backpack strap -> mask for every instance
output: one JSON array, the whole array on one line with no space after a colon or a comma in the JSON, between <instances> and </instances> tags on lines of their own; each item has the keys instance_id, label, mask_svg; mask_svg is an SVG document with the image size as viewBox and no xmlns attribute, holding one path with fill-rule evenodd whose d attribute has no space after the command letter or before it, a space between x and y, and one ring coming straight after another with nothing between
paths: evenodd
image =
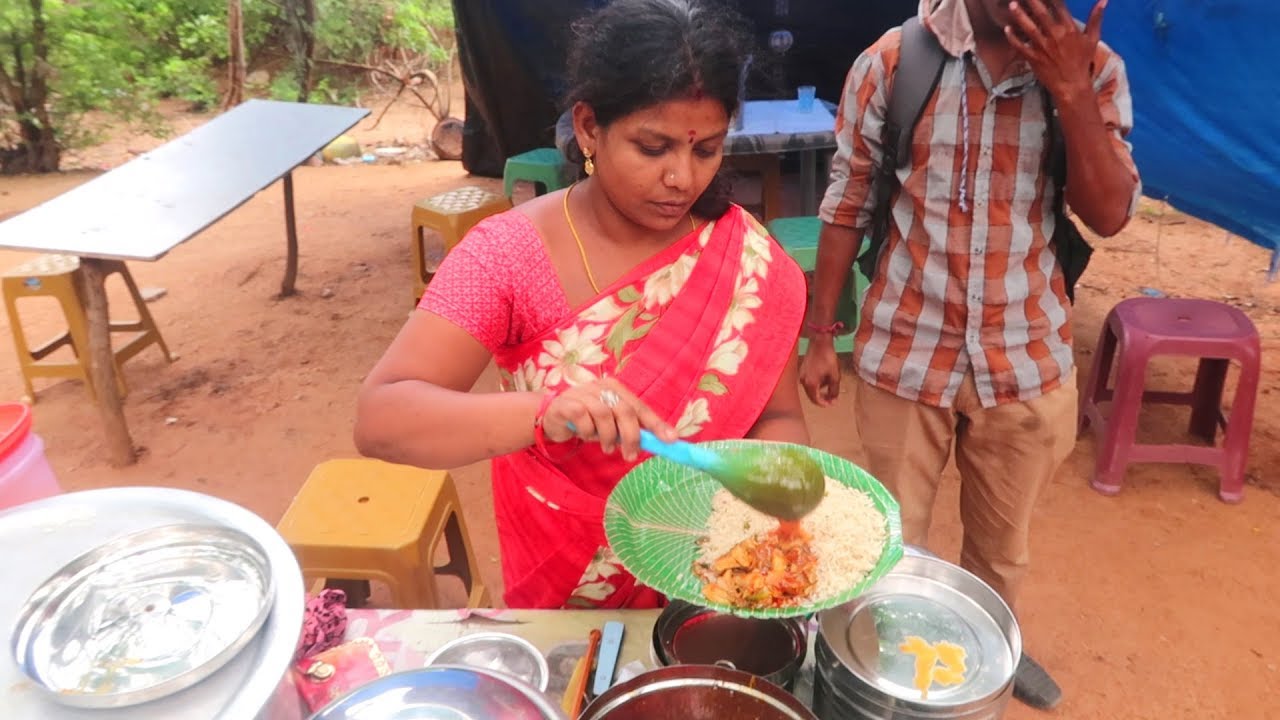
<instances>
[{"instance_id":1,"label":"backpack strap","mask_svg":"<svg viewBox=\"0 0 1280 720\"><path fill-rule=\"evenodd\" d=\"M896 170L909 164L914 129L936 88L948 57L933 34L923 26L918 17L912 17L902 25L899 61L893 77L887 85L887 110L882 145L882 159L873 176L875 200L868 236L867 248L858 259L860 269L868 279L872 277L888 235L893 195L898 186Z\"/></svg>"},{"instance_id":2,"label":"backpack strap","mask_svg":"<svg viewBox=\"0 0 1280 720\"><path fill-rule=\"evenodd\" d=\"M1047 128L1047 143L1046 168L1056 190L1052 209L1055 220L1055 230L1050 244L1064 276L1065 292L1070 303L1074 304L1076 284L1087 267L1093 253L1093 249L1067 214L1065 201L1067 177L1067 161L1066 146L1056 109L1047 91L1041 90L1044 98L1044 111Z\"/></svg>"},{"instance_id":3,"label":"backpack strap","mask_svg":"<svg viewBox=\"0 0 1280 720\"><path fill-rule=\"evenodd\" d=\"M926 29L917 17L912 17L903 24L901 31L901 45L899 62L890 90L887 114L887 126L893 135L896 167L903 167L909 162L913 131L923 113L925 106L936 90L947 56L933 33Z\"/></svg>"}]
</instances>

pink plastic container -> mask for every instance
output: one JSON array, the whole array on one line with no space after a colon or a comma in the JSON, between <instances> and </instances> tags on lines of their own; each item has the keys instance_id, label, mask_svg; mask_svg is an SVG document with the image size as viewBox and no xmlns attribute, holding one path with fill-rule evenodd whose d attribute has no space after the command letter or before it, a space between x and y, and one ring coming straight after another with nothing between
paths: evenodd
<instances>
[{"instance_id":1,"label":"pink plastic container","mask_svg":"<svg viewBox=\"0 0 1280 720\"><path fill-rule=\"evenodd\" d=\"M32 430L32 414L29 406L19 403L0 404L0 510L61 493L61 489L44 453L44 442Z\"/></svg>"}]
</instances>

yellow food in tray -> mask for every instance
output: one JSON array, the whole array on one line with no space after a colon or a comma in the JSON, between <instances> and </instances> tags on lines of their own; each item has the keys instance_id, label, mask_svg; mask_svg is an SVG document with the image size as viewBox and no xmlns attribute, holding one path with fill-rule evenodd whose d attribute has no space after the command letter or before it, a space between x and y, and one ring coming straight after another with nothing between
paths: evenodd
<instances>
[{"instance_id":1,"label":"yellow food in tray","mask_svg":"<svg viewBox=\"0 0 1280 720\"><path fill-rule=\"evenodd\" d=\"M921 691L921 698L927 700L929 691L934 685L953 686L961 684L964 680L966 651L962 646L947 642L930 643L919 636L908 636L898 648L901 652L915 656L915 673L912 685Z\"/></svg>"}]
</instances>

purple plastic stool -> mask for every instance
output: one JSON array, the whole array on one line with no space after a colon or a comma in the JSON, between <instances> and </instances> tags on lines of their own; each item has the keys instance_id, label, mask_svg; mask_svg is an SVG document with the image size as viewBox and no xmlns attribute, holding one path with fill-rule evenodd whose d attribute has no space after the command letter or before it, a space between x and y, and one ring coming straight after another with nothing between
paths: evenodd
<instances>
[{"instance_id":1,"label":"purple plastic stool","mask_svg":"<svg viewBox=\"0 0 1280 720\"><path fill-rule=\"evenodd\" d=\"M1127 465L1134 462L1185 463L1215 466L1220 472L1219 497L1228 504L1242 501L1247 456L1260 373L1260 340L1255 326L1246 315L1235 307L1208 300L1142 297L1123 300L1112 309L1103 325L1091 373L1083 391L1079 417L1079 431L1093 425L1098 441L1096 468L1090 485L1099 492L1110 496L1119 492ZM1139 445L1134 442L1140 407L1143 401L1192 406L1190 432L1210 445ZM1192 392L1149 392L1144 389L1146 367L1151 357L1161 354L1201 358ZM1229 361L1238 361L1241 371L1229 418L1224 418L1221 403ZM1106 387L1116 355L1119 359L1114 389ZM1222 447L1213 446L1219 424L1225 428ZM1103 416L1098 403L1112 400L1110 417Z\"/></svg>"}]
</instances>

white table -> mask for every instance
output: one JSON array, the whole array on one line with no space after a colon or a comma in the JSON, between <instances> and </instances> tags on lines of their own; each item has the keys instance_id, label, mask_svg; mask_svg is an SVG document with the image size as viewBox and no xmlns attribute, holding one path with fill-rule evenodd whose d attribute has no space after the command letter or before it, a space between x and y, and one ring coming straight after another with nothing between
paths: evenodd
<instances>
[{"instance_id":1,"label":"white table","mask_svg":"<svg viewBox=\"0 0 1280 720\"><path fill-rule=\"evenodd\" d=\"M806 214L816 214L818 206L817 197L817 160L819 151L835 149L835 117L826 104L816 98L810 112L800 112L797 100L778 100L748 101L743 104L740 127L732 126L725 145L725 155L757 155L796 152L800 154L801 198L802 211Z\"/></svg>"},{"instance_id":2,"label":"white table","mask_svg":"<svg viewBox=\"0 0 1280 720\"><path fill-rule=\"evenodd\" d=\"M188 133L109 172L0 224L0 248L75 255L81 257L80 289L88 322L90 372L107 436L110 460L117 465L131 464L136 458L118 394L111 346L103 260L154 261L209 226L282 177L284 181L287 257L281 296L293 295L297 266L297 242L291 171L368 114L368 109L250 100Z\"/></svg>"}]
</instances>

